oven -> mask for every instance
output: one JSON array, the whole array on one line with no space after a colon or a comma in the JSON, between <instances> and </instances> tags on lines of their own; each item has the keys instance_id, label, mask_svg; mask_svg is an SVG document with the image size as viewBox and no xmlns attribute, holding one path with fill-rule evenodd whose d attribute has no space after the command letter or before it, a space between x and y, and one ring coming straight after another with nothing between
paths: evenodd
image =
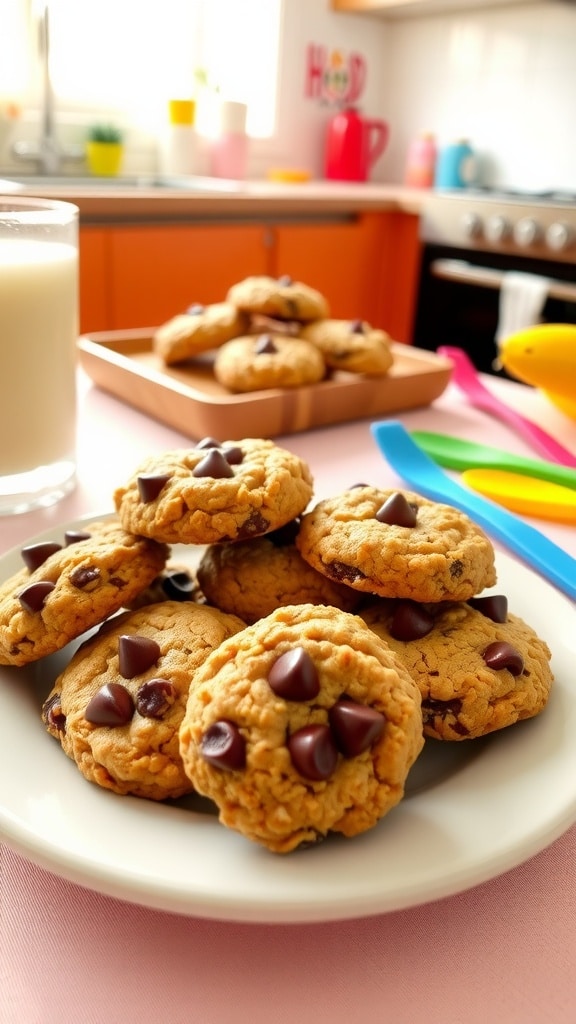
<instances>
[{"instance_id":1,"label":"oven","mask_svg":"<svg viewBox=\"0 0 576 1024\"><path fill-rule=\"evenodd\" d=\"M497 366L497 348L496 335L501 315L501 291L509 272L522 272L546 278L545 301L537 316L540 322L576 323L576 196L555 195L527 196L464 190L459 192L434 193L425 201L421 221L422 254L413 341L416 346L433 351L443 344L465 349L479 371L506 375Z\"/></svg>"}]
</instances>

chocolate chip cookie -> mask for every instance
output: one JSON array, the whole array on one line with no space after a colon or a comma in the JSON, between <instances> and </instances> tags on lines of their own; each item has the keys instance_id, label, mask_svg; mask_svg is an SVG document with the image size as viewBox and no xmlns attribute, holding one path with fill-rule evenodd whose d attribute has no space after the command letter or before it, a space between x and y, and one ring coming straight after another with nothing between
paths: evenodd
<instances>
[{"instance_id":1,"label":"chocolate chip cookie","mask_svg":"<svg viewBox=\"0 0 576 1024\"><path fill-rule=\"evenodd\" d=\"M283 320L294 320L303 322L329 317L329 306L325 297L317 290L303 283L293 280L288 274L277 278L266 276L251 276L234 285L229 290L225 299L242 311L251 314L258 314Z\"/></svg>"},{"instance_id":2,"label":"chocolate chip cookie","mask_svg":"<svg viewBox=\"0 0 576 1024\"><path fill-rule=\"evenodd\" d=\"M461 740L479 737L539 714L547 704L553 679L548 645L521 619L508 612L507 599L503 594L474 598L468 603L447 603L418 605L410 601L378 601L359 612L362 618L397 655L421 690L424 734L442 740Z\"/></svg>"},{"instance_id":3,"label":"chocolate chip cookie","mask_svg":"<svg viewBox=\"0 0 576 1024\"><path fill-rule=\"evenodd\" d=\"M409 491L380 490L369 486L357 486L335 497L322 501L302 517L296 544L303 558L316 569L332 579L362 591L386 597L408 598L421 602L468 599L496 582L493 545L481 529L465 514L447 505L433 502Z\"/></svg>"},{"instance_id":4,"label":"chocolate chip cookie","mask_svg":"<svg viewBox=\"0 0 576 1024\"><path fill-rule=\"evenodd\" d=\"M177 315L158 328L153 335L153 349L167 366L188 360L206 351L217 348L229 340L245 333L248 326L248 317L228 301L208 305L194 304L184 313Z\"/></svg>"},{"instance_id":5,"label":"chocolate chip cookie","mask_svg":"<svg viewBox=\"0 0 576 1024\"><path fill-rule=\"evenodd\" d=\"M391 340L388 334L382 330L374 328L364 320L347 320L323 319L303 326L300 337L314 344L320 351L327 365L333 369L346 371L352 373L379 376L387 374L393 363Z\"/></svg>"},{"instance_id":6,"label":"chocolate chip cookie","mask_svg":"<svg viewBox=\"0 0 576 1024\"><path fill-rule=\"evenodd\" d=\"M203 605L166 601L131 612L126 612L105 624L97 634L82 645L57 680L43 707L42 716L48 732L61 743L63 750L76 764L86 779L114 792L157 800L179 797L192 789L180 760L178 733L191 683L199 666L220 643L245 625L238 619Z\"/></svg>"},{"instance_id":7,"label":"chocolate chip cookie","mask_svg":"<svg viewBox=\"0 0 576 1024\"><path fill-rule=\"evenodd\" d=\"M280 606L298 604L320 604L333 606L349 612L357 608L362 596L352 588L334 582L318 572L302 559L293 541L299 524L295 521L282 529L249 541L212 545L205 550L197 569L198 585L210 603L251 623L269 614Z\"/></svg>"},{"instance_id":8,"label":"chocolate chip cookie","mask_svg":"<svg viewBox=\"0 0 576 1024\"><path fill-rule=\"evenodd\" d=\"M350 837L374 827L402 798L408 772L423 746L419 689L394 653L356 616L325 606L304 605L283 607L222 643L197 672L180 731L180 748L185 770L195 789L217 803L221 822L277 853L286 853L301 845L315 843L333 831Z\"/></svg>"},{"instance_id":9,"label":"chocolate chip cookie","mask_svg":"<svg viewBox=\"0 0 576 1024\"><path fill-rule=\"evenodd\" d=\"M230 391L243 393L266 388L290 388L317 383L326 375L326 364L320 350L310 342L278 334L263 334L258 336L248 336L236 338L223 345L216 354L214 362L214 374L219 383Z\"/></svg>"},{"instance_id":10,"label":"chocolate chip cookie","mask_svg":"<svg viewBox=\"0 0 576 1024\"><path fill-rule=\"evenodd\" d=\"M313 484L309 466L296 455L266 439L248 439L221 442L207 437L194 448L174 450L150 457L141 464L125 485L117 488L114 494L115 507L125 528L135 533L167 543L210 544L259 536L284 525L303 511L312 496Z\"/></svg>"},{"instance_id":11,"label":"chocolate chip cookie","mask_svg":"<svg viewBox=\"0 0 576 1024\"><path fill-rule=\"evenodd\" d=\"M81 530L70 530L53 541L27 545L22 550L23 568L0 586L0 665L25 665L61 649L69 642L123 608L161 572L169 554L166 545L134 535L123 528L114 516L107 520L91 523Z\"/></svg>"}]
</instances>

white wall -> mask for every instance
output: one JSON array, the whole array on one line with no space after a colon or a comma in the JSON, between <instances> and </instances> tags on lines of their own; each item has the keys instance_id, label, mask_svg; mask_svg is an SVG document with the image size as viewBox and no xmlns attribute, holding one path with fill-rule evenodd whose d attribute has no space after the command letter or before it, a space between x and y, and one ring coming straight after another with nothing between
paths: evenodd
<instances>
[{"instance_id":1,"label":"white wall","mask_svg":"<svg viewBox=\"0 0 576 1024\"><path fill-rule=\"evenodd\" d=\"M303 97L303 86L306 45L312 41L359 52L366 58L368 73L366 91L361 103L365 115L387 118L391 126L390 145L374 170L373 179L388 182L402 182L408 142L422 131L434 131L440 145L466 136L479 151L485 183L524 189L560 188L576 192L576 5L559 2L532 3L389 21L372 16L335 14L329 10L328 0L286 0L286 26L281 70L280 109L280 135L274 161L310 168L315 175L321 175L324 129L332 111ZM270 162L269 155L255 156L253 173L261 173Z\"/></svg>"}]
</instances>

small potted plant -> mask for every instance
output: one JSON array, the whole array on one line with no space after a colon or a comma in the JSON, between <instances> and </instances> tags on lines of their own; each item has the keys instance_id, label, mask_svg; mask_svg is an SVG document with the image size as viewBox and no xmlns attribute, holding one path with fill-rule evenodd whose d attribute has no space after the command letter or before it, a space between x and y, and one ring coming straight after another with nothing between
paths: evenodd
<instances>
[{"instance_id":1,"label":"small potted plant","mask_svg":"<svg viewBox=\"0 0 576 1024\"><path fill-rule=\"evenodd\" d=\"M115 176L120 172L123 156L123 136L121 131L117 126L110 124L96 124L90 128L86 144L86 158L91 173L100 176Z\"/></svg>"}]
</instances>

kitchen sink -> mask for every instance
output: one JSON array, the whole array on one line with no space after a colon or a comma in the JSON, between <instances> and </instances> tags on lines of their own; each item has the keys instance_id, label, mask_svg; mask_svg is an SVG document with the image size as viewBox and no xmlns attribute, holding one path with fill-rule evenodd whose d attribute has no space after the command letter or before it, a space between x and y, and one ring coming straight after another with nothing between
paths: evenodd
<instances>
[{"instance_id":1,"label":"kitchen sink","mask_svg":"<svg viewBox=\"0 0 576 1024\"><path fill-rule=\"evenodd\" d=\"M118 191L128 191L154 189L167 189L196 192L204 192L224 194L243 192L244 183L240 181L200 176L145 175L109 177L89 175L20 175L13 177L0 179L0 192L34 188L41 186L46 189L58 188L91 189L108 189Z\"/></svg>"}]
</instances>

